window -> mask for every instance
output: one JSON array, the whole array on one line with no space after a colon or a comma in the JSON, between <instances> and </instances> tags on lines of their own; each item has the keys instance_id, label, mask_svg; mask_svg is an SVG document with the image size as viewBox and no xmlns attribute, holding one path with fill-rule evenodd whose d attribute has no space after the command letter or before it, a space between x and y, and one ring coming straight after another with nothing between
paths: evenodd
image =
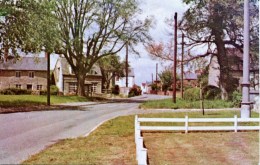
<instances>
[{"instance_id":1,"label":"window","mask_svg":"<svg viewBox=\"0 0 260 165\"><path fill-rule=\"evenodd\" d=\"M27 84L27 90L32 90L32 84Z\"/></svg>"},{"instance_id":2,"label":"window","mask_svg":"<svg viewBox=\"0 0 260 165\"><path fill-rule=\"evenodd\" d=\"M69 93L76 93L77 89L77 83L69 83Z\"/></svg>"},{"instance_id":3,"label":"window","mask_svg":"<svg viewBox=\"0 0 260 165\"><path fill-rule=\"evenodd\" d=\"M96 93L97 89L97 84L92 84L91 91L94 93Z\"/></svg>"},{"instance_id":4,"label":"window","mask_svg":"<svg viewBox=\"0 0 260 165\"><path fill-rule=\"evenodd\" d=\"M32 78L34 78L34 72L30 71L29 73L29 77Z\"/></svg>"},{"instance_id":5,"label":"window","mask_svg":"<svg viewBox=\"0 0 260 165\"><path fill-rule=\"evenodd\" d=\"M16 88L19 89L21 89L21 84L16 84Z\"/></svg>"},{"instance_id":6,"label":"window","mask_svg":"<svg viewBox=\"0 0 260 165\"><path fill-rule=\"evenodd\" d=\"M42 85L37 85L37 90L42 90Z\"/></svg>"},{"instance_id":7,"label":"window","mask_svg":"<svg viewBox=\"0 0 260 165\"><path fill-rule=\"evenodd\" d=\"M16 71L16 77L21 77L21 72L20 71Z\"/></svg>"}]
</instances>

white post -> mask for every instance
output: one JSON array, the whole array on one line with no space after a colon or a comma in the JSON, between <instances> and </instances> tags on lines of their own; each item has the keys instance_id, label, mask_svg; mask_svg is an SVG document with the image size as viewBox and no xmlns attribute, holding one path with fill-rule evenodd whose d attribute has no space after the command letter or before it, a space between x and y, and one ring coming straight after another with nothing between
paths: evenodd
<instances>
[{"instance_id":1,"label":"white post","mask_svg":"<svg viewBox=\"0 0 260 165\"><path fill-rule=\"evenodd\" d=\"M142 147L140 154L140 159L138 161L138 165L147 165L147 149L143 148Z\"/></svg>"},{"instance_id":2,"label":"white post","mask_svg":"<svg viewBox=\"0 0 260 165\"><path fill-rule=\"evenodd\" d=\"M234 129L236 133L237 131L237 127L238 123L237 116L236 114L234 117Z\"/></svg>"},{"instance_id":3,"label":"white post","mask_svg":"<svg viewBox=\"0 0 260 165\"><path fill-rule=\"evenodd\" d=\"M188 116L186 114L185 119L185 133L188 133Z\"/></svg>"},{"instance_id":4,"label":"white post","mask_svg":"<svg viewBox=\"0 0 260 165\"><path fill-rule=\"evenodd\" d=\"M143 148L143 137L139 137L138 139L137 137L136 151L137 160L139 161L141 158L141 151Z\"/></svg>"},{"instance_id":5,"label":"white post","mask_svg":"<svg viewBox=\"0 0 260 165\"><path fill-rule=\"evenodd\" d=\"M241 113L241 118L249 118L251 115L250 105L249 96L249 89L250 85L249 78L249 39L249 25L250 27L249 20L249 0L244 0L244 43L243 52L244 50L243 57L243 81L241 85L242 85L242 94Z\"/></svg>"}]
</instances>

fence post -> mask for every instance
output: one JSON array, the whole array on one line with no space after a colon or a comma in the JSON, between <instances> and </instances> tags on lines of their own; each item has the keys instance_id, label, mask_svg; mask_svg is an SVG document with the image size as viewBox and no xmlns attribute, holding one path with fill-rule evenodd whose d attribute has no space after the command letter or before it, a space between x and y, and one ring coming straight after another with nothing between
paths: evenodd
<instances>
[{"instance_id":1,"label":"fence post","mask_svg":"<svg viewBox=\"0 0 260 165\"><path fill-rule=\"evenodd\" d=\"M238 123L237 116L236 114L234 117L234 131L237 132L237 127Z\"/></svg>"},{"instance_id":2,"label":"fence post","mask_svg":"<svg viewBox=\"0 0 260 165\"><path fill-rule=\"evenodd\" d=\"M141 156L142 152L141 154L143 147L143 137L139 137L138 139L137 137L136 150L136 154L138 162L142 157Z\"/></svg>"},{"instance_id":3,"label":"fence post","mask_svg":"<svg viewBox=\"0 0 260 165\"><path fill-rule=\"evenodd\" d=\"M185 119L185 133L188 133L188 116L186 114Z\"/></svg>"},{"instance_id":4,"label":"fence post","mask_svg":"<svg viewBox=\"0 0 260 165\"><path fill-rule=\"evenodd\" d=\"M147 149L146 148L142 148L140 151L140 159L138 161L138 165L147 165Z\"/></svg>"},{"instance_id":5,"label":"fence post","mask_svg":"<svg viewBox=\"0 0 260 165\"><path fill-rule=\"evenodd\" d=\"M140 136L141 137L140 123L139 121L138 123L138 117L136 114L135 119L135 141L137 144L137 140Z\"/></svg>"}]
</instances>

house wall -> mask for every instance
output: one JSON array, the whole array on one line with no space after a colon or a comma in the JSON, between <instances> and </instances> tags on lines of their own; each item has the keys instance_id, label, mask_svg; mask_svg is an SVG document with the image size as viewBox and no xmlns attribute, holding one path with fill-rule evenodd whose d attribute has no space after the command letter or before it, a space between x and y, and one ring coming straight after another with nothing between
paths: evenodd
<instances>
[{"instance_id":1,"label":"house wall","mask_svg":"<svg viewBox=\"0 0 260 165\"><path fill-rule=\"evenodd\" d=\"M62 92L63 90L63 80L62 82L63 78L63 75L61 67L61 63L60 60L58 60L55 66L54 71L54 75L55 83L59 90L59 92Z\"/></svg>"},{"instance_id":2,"label":"house wall","mask_svg":"<svg viewBox=\"0 0 260 165\"><path fill-rule=\"evenodd\" d=\"M70 93L69 88L70 88L70 84L74 83L75 85L77 82L77 78L76 80L75 76L71 75L64 75L63 79L64 83L62 84L63 88L62 90L64 94L64 95L75 94L74 92ZM101 76L87 76L85 82L85 84L90 84L88 85L95 84L96 84L96 93L101 93L102 89L102 80Z\"/></svg>"},{"instance_id":3,"label":"house wall","mask_svg":"<svg viewBox=\"0 0 260 165\"><path fill-rule=\"evenodd\" d=\"M119 80L116 80L115 83L117 85L120 87L126 87L126 77L121 77L123 78L119 78ZM128 77L128 87L131 88L133 87L135 83L134 78L135 77Z\"/></svg>"},{"instance_id":4,"label":"house wall","mask_svg":"<svg viewBox=\"0 0 260 165\"><path fill-rule=\"evenodd\" d=\"M37 90L37 85L42 85L42 89L45 90L47 89L47 72L45 71L33 71L34 73L34 78L30 78L29 76L29 72L31 71L19 71L21 72L21 76L20 77L16 77L16 71L5 70L1 70L0 73L0 89L12 88L16 88L16 84L21 84L21 89L27 89L27 84L31 84L32 86L32 90Z\"/></svg>"}]
</instances>

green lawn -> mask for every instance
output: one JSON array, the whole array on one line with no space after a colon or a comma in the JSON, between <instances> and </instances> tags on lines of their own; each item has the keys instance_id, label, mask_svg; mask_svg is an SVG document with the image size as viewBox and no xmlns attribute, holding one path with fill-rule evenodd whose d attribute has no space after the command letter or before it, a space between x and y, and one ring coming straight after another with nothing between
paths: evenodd
<instances>
[{"instance_id":1,"label":"green lawn","mask_svg":"<svg viewBox=\"0 0 260 165\"><path fill-rule=\"evenodd\" d=\"M182 108L187 109L193 109L200 108L200 101L188 101L177 98L176 103L174 103L173 104L172 99L168 99L158 100L148 101L140 105L140 108L147 109L178 109ZM233 108L233 106L232 102L225 101L221 100L205 100L204 103L204 107L205 109L218 108Z\"/></svg>"},{"instance_id":2,"label":"green lawn","mask_svg":"<svg viewBox=\"0 0 260 165\"><path fill-rule=\"evenodd\" d=\"M7 107L12 107L29 106L46 105L47 100L47 96L41 95L0 95L0 107L4 108ZM51 104L65 103L70 102L81 102L88 101L90 100L85 97L73 96L51 96Z\"/></svg>"},{"instance_id":3,"label":"green lawn","mask_svg":"<svg viewBox=\"0 0 260 165\"><path fill-rule=\"evenodd\" d=\"M26 164L102 164L107 165L111 164L115 165L120 164L127 164L132 165L137 163L135 159L134 125L134 124L134 116L122 116L104 123L87 137L82 137L75 139L71 139L63 140L49 147L43 151L31 157L23 163ZM244 153L236 153L237 147L235 143L240 140L243 142L243 145L248 145L248 147L239 146L241 147L245 153L243 161L251 158L253 163L258 161L258 132L240 132L236 133L232 132L200 132L187 134L168 132L153 133L145 132L144 135L144 141L148 148L148 153L150 164L171 164L173 159L181 160L183 164L189 164L193 161L199 164L198 160L211 164L212 157L219 162L221 162L224 155L231 155L233 150L235 152L233 157L227 157L223 164L227 164L237 159ZM209 112L204 116L198 112L172 113L150 114L139 115L142 117L184 117L186 114L190 117L232 117L236 115L240 116L238 111L215 111L213 112ZM253 112L252 117L257 117L260 115ZM226 140L220 145L221 138L225 138ZM204 150L206 147L211 149L210 152ZM224 147L219 151L218 146ZM161 147L165 148L162 150L157 150ZM234 137L238 141L232 141ZM184 159L180 159L180 154ZM189 159L184 158L189 155ZM195 143L187 143L193 141Z\"/></svg>"}]
</instances>

